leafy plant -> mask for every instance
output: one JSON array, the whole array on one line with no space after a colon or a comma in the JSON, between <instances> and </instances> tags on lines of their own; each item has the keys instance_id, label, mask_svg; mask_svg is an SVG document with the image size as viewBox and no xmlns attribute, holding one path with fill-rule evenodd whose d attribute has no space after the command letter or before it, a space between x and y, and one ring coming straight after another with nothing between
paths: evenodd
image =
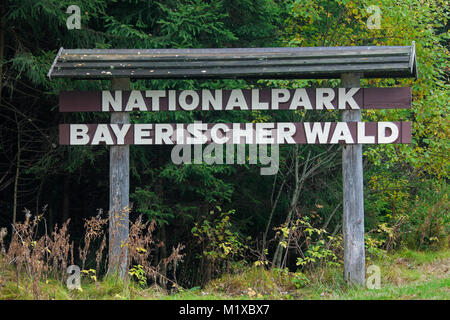
<instances>
[{"instance_id":1,"label":"leafy plant","mask_svg":"<svg viewBox=\"0 0 450 320\"><path fill-rule=\"evenodd\" d=\"M232 224L230 219L231 215L235 213L235 210L230 210L226 212L222 212L221 208L217 205L216 209L219 215L210 222L207 218L201 223L196 223L191 232L204 246L203 255L209 259L214 260L214 261L227 259L241 254L244 247L240 240L240 235L236 232L232 231ZM210 211L210 215L215 215L215 210Z\"/></svg>"},{"instance_id":2,"label":"leafy plant","mask_svg":"<svg viewBox=\"0 0 450 320\"><path fill-rule=\"evenodd\" d=\"M308 285L310 282L309 280L304 273L298 271L293 274L293 277L291 281L295 286L298 290L299 289Z\"/></svg>"},{"instance_id":3,"label":"leafy plant","mask_svg":"<svg viewBox=\"0 0 450 320\"><path fill-rule=\"evenodd\" d=\"M145 214L150 221L154 220L160 225L164 224L168 224L170 219L174 217L174 215L170 207L164 204L161 197L154 192L149 190L149 188L145 188L137 187L135 192L129 197L136 201L136 211L140 213Z\"/></svg>"},{"instance_id":4,"label":"leafy plant","mask_svg":"<svg viewBox=\"0 0 450 320\"><path fill-rule=\"evenodd\" d=\"M138 281L141 286L145 286L147 283L147 279L145 275L146 274L144 269L143 266L138 264L131 267L128 273L133 279L133 277Z\"/></svg>"}]
</instances>

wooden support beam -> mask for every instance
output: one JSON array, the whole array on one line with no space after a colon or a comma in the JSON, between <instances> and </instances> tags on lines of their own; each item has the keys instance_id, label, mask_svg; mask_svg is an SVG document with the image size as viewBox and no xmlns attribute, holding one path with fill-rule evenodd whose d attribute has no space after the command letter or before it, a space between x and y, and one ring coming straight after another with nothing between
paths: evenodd
<instances>
[{"instance_id":1,"label":"wooden support beam","mask_svg":"<svg viewBox=\"0 0 450 320\"><path fill-rule=\"evenodd\" d=\"M342 155L343 181L343 229L344 251L344 279L350 284L362 286L365 284L365 257L364 234L364 210L363 187L362 148L362 144L356 144L352 145L344 145ZM352 73L341 75L341 87L360 87L360 82L361 74ZM361 110L344 110L342 116L342 120L348 122L361 121Z\"/></svg>"},{"instance_id":2,"label":"wooden support beam","mask_svg":"<svg viewBox=\"0 0 450 320\"><path fill-rule=\"evenodd\" d=\"M123 279L127 277L128 263L127 259L128 253L127 246L122 245L128 241L129 231L129 145L117 145L110 147L110 187L109 214L110 218L109 223L109 259L108 274L113 274L119 276ZM111 90L130 90L130 78L112 78ZM123 112L113 112L111 115L111 124L123 124L130 123L129 113Z\"/></svg>"}]
</instances>

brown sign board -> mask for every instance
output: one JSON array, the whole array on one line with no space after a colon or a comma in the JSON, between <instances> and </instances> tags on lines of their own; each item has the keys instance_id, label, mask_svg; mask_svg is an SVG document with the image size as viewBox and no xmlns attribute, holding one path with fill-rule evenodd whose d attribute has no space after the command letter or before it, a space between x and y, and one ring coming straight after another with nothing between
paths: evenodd
<instances>
[{"instance_id":1,"label":"brown sign board","mask_svg":"<svg viewBox=\"0 0 450 320\"><path fill-rule=\"evenodd\" d=\"M187 111L198 110L206 111L211 110L294 110L303 109L320 110L383 109L406 109L411 108L411 88L407 87L400 88L322 88L278 89L190 90L148 90L140 91L136 90L128 91L61 91L59 98L59 112L91 112L170 111L183 110Z\"/></svg>"},{"instance_id":2,"label":"brown sign board","mask_svg":"<svg viewBox=\"0 0 450 320\"><path fill-rule=\"evenodd\" d=\"M59 124L59 144L64 145L96 145L101 144L112 145L135 144L143 145L164 144L206 144L210 143L223 144L379 144L392 143L403 144L411 142L411 122L312 122L258 123L202 123L197 122L192 124L166 124Z\"/></svg>"}]
</instances>

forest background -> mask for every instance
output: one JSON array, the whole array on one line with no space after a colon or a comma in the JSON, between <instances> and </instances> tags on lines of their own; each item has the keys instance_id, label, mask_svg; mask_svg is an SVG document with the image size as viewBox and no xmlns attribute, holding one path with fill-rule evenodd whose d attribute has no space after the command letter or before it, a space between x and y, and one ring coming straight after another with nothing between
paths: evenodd
<instances>
[{"instance_id":1,"label":"forest background","mask_svg":"<svg viewBox=\"0 0 450 320\"><path fill-rule=\"evenodd\" d=\"M41 235L70 220L67 229L68 245L76 264L83 264L84 271L92 269L99 278L106 270L106 260L86 251L86 241L91 248L105 246L103 235L86 236L90 221L107 218L109 187L108 147L103 146L58 146L58 128L59 123L100 123L109 121L108 114L86 113L62 114L58 112L58 95L61 90L108 90L110 81L50 80L46 76L59 48L225 48L240 47L410 45L415 40L419 79L384 79L362 80L362 87L411 87L413 99L411 110L363 110L363 121L412 121L412 143L408 145L366 145L363 150L366 246L368 258L405 248L420 250L447 249L449 239L448 188L449 166L449 130L448 3L443 0L286 0L169 0L165 1L113 0L1 0L0 67L0 220L2 247L14 242L12 223L23 224L37 216L35 235ZM204 286L213 279L247 266L256 265L299 273L324 265L340 266L342 262L342 187L341 146L280 146L280 170L276 176L262 176L257 165L174 165L170 158L171 146L131 146L131 221L142 215L142 222L151 222L151 240L148 247L136 247L137 251L146 250L147 265L136 263L130 265L130 274L145 285L174 283L185 288ZM131 118L133 123L189 123L197 120L212 122L338 121L342 115L338 112L271 111L133 112ZM132 82L132 89L202 89L338 87L340 80L216 80L140 80ZM70 4L81 7L81 29L68 30L66 24ZM368 20L374 14L368 8L374 5L380 9L380 28L368 28Z\"/></svg>"}]
</instances>

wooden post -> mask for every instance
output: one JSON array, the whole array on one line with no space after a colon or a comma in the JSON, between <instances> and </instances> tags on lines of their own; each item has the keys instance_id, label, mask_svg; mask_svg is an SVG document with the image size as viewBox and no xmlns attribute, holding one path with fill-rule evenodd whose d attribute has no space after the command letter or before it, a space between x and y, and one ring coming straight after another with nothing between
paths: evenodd
<instances>
[{"instance_id":1,"label":"wooden post","mask_svg":"<svg viewBox=\"0 0 450 320\"><path fill-rule=\"evenodd\" d=\"M129 229L129 145L110 146L110 186L109 215L110 219L109 224L109 259L108 274L120 276L124 280L127 276L128 264L127 258L128 254L127 246L122 245L128 241ZM130 82L129 78L113 78L111 84L112 90L130 90ZM125 112L113 112L111 115L111 123L120 124L130 123L129 113Z\"/></svg>"},{"instance_id":2,"label":"wooden post","mask_svg":"<svg viewBox=\"0 0 450 320\"><path fill-rule=\"evenodd\" d=\"M347 283L362 286L365 284L365 257L364 234L364 210L363 187L362 148L361 144L345 145L343 148L342 158L343 178L343 229L344 251L344 278ZM360 74L353 73L351 74L343 74L341 77L341 87L360 87ZM361 121L361 110L344 110L342 116L343 121Z\"/></svg>"}]
</instances>

